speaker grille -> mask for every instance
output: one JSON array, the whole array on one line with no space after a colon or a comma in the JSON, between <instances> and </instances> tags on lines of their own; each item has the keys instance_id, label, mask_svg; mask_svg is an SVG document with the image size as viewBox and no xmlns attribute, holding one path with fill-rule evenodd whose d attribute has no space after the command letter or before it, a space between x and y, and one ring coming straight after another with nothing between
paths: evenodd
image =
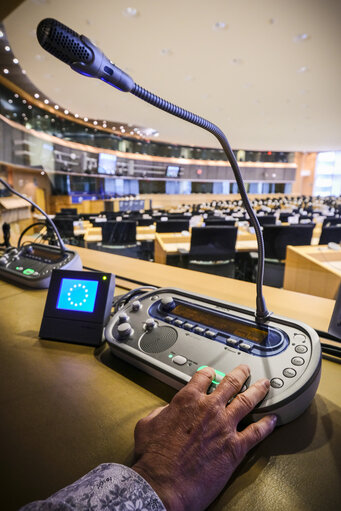
<instances>
[{"instance_id":1,"label":"speaker grille","mask_svg":"<svg viewBox=\"0 0 341 511\"><path fill-rule=\"evenodd\" d=\"M140 339L140 349L147 353L159 353L164 351L170 348L174 345L177 340L178 335L175 329L168 327L159 327L161 328L156 328L150 332L146 332Z\"/></svg>"}]
</instances>

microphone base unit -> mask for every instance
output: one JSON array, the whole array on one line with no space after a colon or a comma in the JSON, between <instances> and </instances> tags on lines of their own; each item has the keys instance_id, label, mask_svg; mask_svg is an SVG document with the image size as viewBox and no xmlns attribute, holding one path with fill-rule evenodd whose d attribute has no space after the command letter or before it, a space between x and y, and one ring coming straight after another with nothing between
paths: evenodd
<instances>
[{"instance_id":1,"label":"microphone base unit","mask_svg":"<svg viewBox=\"0 0 341 511\"><path fill-rule=\"evenodd\" d=\"M227 302L173 288L162 288L145 294L138 299L139 307L129 302L111 318L105 329L105 336L113 354L178 390L189 381L195 372L206 366L214 367L216 374L208 393L213 392L225 374L241 363L248 364L252 373L241 389L241 393L260 378L268 378L271 383L267 396L251 413L250 418L254 420L269 414L277 414L279 425L288 423L303 413L313 399L319 383L321 371L321 348L318 335L313 329L303 323L272 314L266 324L256 322L254 310Z\"/></svg>"},{"instance_id":2,"label":"microphone base unit","mask_svg":"<svg viewBox=\"0 0 341 511\"><path fill-rule=\"evenodd\" d=\"M23 246L19 249L14 248L6 254L6 252L0 259L0 278L16 284L21 284L33 288L48 288L49 286L53 269L78 270L82 270L82 263L80 257L75 251L67 249L63 254L60 248L54 246L31 243Z\"/></svg>"}]
</instances>

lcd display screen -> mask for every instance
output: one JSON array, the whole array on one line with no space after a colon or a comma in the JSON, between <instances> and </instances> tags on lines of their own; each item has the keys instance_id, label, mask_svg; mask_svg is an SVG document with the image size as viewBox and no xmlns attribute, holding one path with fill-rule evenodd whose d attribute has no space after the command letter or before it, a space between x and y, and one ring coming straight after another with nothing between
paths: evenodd
<instances>
[{"instance_id":1,"label":"lcd display screen","mask_svg":"<svg viewBox=\"0 0 341 511\"><path fill-rule=\"evenodd\" d=\"M93 280L75 279L63 278L61 281L56 309L92 313L94 310L98 286L98 281Z\"/></svg>"},{"instance_id":2,"label":"lcd display screen","mask_svg":"<svg viewBox=\"0 0 341 511\"><path fill-rule=\"evenodd\" d=\"M62 259L62 254L59 252L55 252L51 250L45 250L41 247L34 246L32 247L33 251L31 252L25 253L25 256L30 257L30 256L37 257L41 259L46 259L51 261L54 262L58 261Z\"/></svg>"},{"instance_id":3,"label":"lcd display screen","mask_svg":"<svg viewBox=\"0 0 341 511\"><path fill-rule=\"evenodd\" d=\"M116 171L117 156L115 155L110 154L106 153L99 153L98 164L98 173L103 174L114 175Z\"/></svg>"},{"instance_id":4,"label":"lcd display screen","mask_svg":"<svg viewBox=\"0 0 341 511\"><path fill-rule=\"evenodd\" d=\"M224 317L193 307L182 304L178 304L171 312L182 317L182 318L206 325L208 327L214 328L229 335L233 335L260 344L264 342L268 336L268 332L266 328L260 329L228 317Z\"/></svg>"}]
</instances>

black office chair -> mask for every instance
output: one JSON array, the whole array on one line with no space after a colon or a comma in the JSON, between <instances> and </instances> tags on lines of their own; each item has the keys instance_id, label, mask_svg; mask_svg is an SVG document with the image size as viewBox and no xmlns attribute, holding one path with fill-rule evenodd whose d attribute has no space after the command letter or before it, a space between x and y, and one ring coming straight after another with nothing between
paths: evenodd
<instances>
[{"instance_id":1,"label":"black office chair","mask_svg":"<svg viewBox=\"0 0 341 511\"><path fill-rule=\"evenodd\" d=\"M315 224L296 224L285 226L281 225L275 226L264 226L263 230L263 234L265 253L265 259L273 259L281 261L285 260L286 256L286 246L291 245L297 246L304 245L310 245Z\"/></svg>"},{"instance_id":2,"label":"black office chair","mask_svg":"<svg viewBox=\"0 0 341 511\"><path fill-rule=\"evenodd\" d=\"M69 240L74 238L74 236L73 219L68 217L59 216L55 216L53 220L60 234L63 239L69 241Z\"/></svg>"},{"instance_id":3,"label":"black office chair","mask_svg":"<svg viewBox=\"0 0 341 511\"><path fill-rule=\"evenodd\" d=\"M341 225L341 217L337 217L331 216L325 218L322 225L322 229L326 227L336 226Z\"/></svg>"},{"instance_id":4,"label":"black office chair","mask_svg":"<svg viewBox=\"0 0 341 511\"><path fill-rule=\"evenodd\" d=\"M265 253L265 261L264 284L276 287L283 287L283 282L285 265L283 261L286 259L286 247L289 245L297 246L304 245L310 245L315 224L302 224L270 226L265 225L263 228L263 234Z\"/></svg>"},{"instance_id":5,"label":"black office chair","mask_svg":"<svg viewBox=\"0 0 341 511\"><path fill-rule=\"evenodd\" d=\"M281 212L279 215L279 220L282 222L286 223L288 222L288 218L294 215L292 214L294 213L288 212Z\"/></svg>"},{"instance_id":6,"label":"black office chair","mask_svg":"<svg viewBox=\"0 0 341 511\"><path fill-rule=\"evenodd\" d=\"M136 222L132 221L108 221L102 225L102 246L112 246L124 248L136 245Z\"/></svg>"},{"instance_id":7,"label":"black office chair","mask_svg":"<svg viewBox=\"0 0 341 511\"><path fill-rule=\"evenodd\" d=\"M188 231L189 229L189 220L170 220L166 221L157 221L156 224L156 232L163 233L170 233L175 232Z\"/></svg>"},{"instance_id":8,"label":"black office chair","mask_svg":"<svg viewBox=\"0 0 341 511\"><path fill-rule=\"evenodd\" d=\"M235 248L237 236L237 227L229 226L208 226L204 227L193 227L192 229L190 250L187 259L187 268L193 270L225 276L234 277L234 268Z\"/></svg>"},{"instance_id":9,"label":"black office chair","mask_svg":"<svg viewBox=\"0 0 341 511\"><path fill-rule=\"evenodd\" d=\"M138 226L148 226L153 224L154 223L152 218L137 218L136 221Z\"/></svg>"},{"instance_id":10,"label":"black office chair","mask_svg":"<svg viewBox=\"0 0 341 511\"><path fill-rule=\"evenodd\" d=\"M334 225L332 226L322 227L322 229L319 241L319 245L325 245L329 243L330 242L340 243L341 241L341 226Z\"/></svg>"},{"instance_id":11,"label":"black office chair","mask_svg":"<svg viewBox=\"0 0 341 511\"><path fill-rule=\"evenodd\" d=\"M276 219L275 215L257 215L257 217L258 221L261 226L268 225L275 225L276 223Z\"/></svg>"},{"instance_id":12,"label":"black office chair","mask_svg":"<svg viewBox=\"0 0 341 511\"><path fill-rule=\"evenodd\" d=\"M212 226L216 225L227 226L235 226L236 221L234 220L225 220L224 218L220 218L210 217L211 218L207 218L205 221L206 226Z\"/></svg>"},{"instance_id":13,"label":"black office chair","mask_svg":"<svg viewBox=\"0 0 341 511\"><path fill-rule=\"evenodd\" d=\"M60 213L65 216L77 216L78 214L77 208L61 208L61 209Z\"/></svg>"}]
</instances>

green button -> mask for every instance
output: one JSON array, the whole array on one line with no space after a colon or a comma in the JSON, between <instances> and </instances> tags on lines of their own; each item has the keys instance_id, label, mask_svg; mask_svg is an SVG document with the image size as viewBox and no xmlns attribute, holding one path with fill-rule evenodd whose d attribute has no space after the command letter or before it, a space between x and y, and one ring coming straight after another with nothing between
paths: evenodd
<instances>
[{"instance_id":1,"label":"green button","mask_svg":"<svg viewBox=\"0 0 341 511\"><path fill-rule=\"evenodd\" d=\"M23 274L28 275L32 275L30 274L34 273L35 270L31 269L32 268L28 268L24 270L23 273Z\"/></svg>"},{"instance_id":2,"label":"green button","mask_svg":"<svg viewBox=\"0 0 341 511\"><path fill-rule=\"evenodd\" d=\"M220 382L223 377L224 379L225 373L222 372L215 369L214 370L216 375L219 376L220 376L219 381L217 381L214 379L213 378L212 383L218 385ZM206 365L202 365L204 366L201 366L196 370L199 371L205 367L209 367Z\"/></svg>"}]
</instances>

